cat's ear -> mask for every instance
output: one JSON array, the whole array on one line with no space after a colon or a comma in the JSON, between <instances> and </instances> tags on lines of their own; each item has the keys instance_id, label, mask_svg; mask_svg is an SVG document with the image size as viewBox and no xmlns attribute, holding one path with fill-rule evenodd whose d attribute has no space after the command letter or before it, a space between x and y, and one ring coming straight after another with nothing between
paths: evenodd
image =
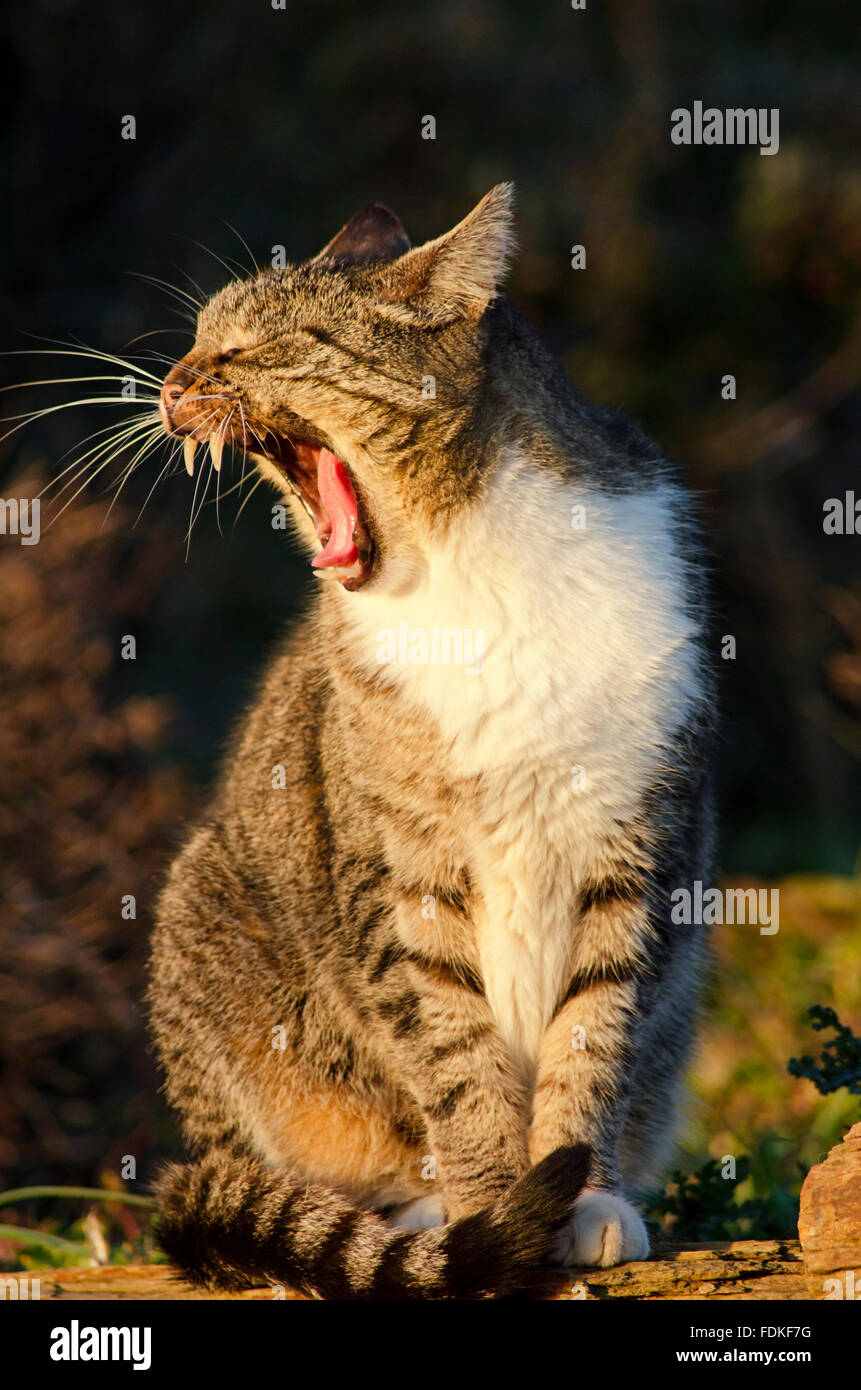
<instances>
[{"instance_id":1,"label":"cat's ear","mask_svg":"<svg viewBox=\"0 0 861 1390\"><path fill-rule=\"evenodd\" d=\"M401 315L429 318L436 322L465 318L479 319L496 293L515 245L512 221L513 184L501 183L490 190L472 211L448 233L406 253L380 273L376 287L378 298Z\"/></svg>"},{"instance_id":2,"label":"cat's ear","mask_svg":"<svg viewBox=\"0 0 861 1390\"><path fill-rule=\"evenodd\" d=\"M410 249L410 242L398 217L386 205L374 204L357 213L313 259L312 265L326 261L336 265L353 264L361 265L373 262L388 262L400 257Z\"/></svg>"}]
</instances>

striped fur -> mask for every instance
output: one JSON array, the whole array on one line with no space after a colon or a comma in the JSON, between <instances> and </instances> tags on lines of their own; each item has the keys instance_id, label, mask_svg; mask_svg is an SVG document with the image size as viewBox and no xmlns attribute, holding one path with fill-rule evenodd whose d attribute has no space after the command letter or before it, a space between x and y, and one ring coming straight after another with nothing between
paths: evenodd
<instances>
[{"instance_id":1,"label":"striped fur","mask_svg":"<svg viewBox=\"0 0 861 1390\"><path fill-rule=\"evenodd\" d=\"M175 864L162 897L153 951L151 1010L170 1100L182 1116L194 1164L167 1172L161 1187L161 1242L192 1278L229 1288L256 1279L299 1284L330 1298L527 1296L547 1287L540 1261L611 1263L647 1254L646 1232L630 1198L657 1174L671 1142L673 1110L692 1032L703 931L669 925L671 889L708 875L711 854L713 709L701 543L689 501L655 446L625 418L582 402L522 317L494 290L510 243L509 192L498 188L449 235L410 252L394 215L369 209L310 264L230 287L205 310L191 360L265 432L320 442L347 463L376 548L373 574L354 592L329 578L268 674L237 736L208 816ZM380 661L380 634L405 627L481 632L487 645L481 668ZM310 523L295 505L296 530L313 545ZM395 1230L441 1219L439 1230Z\"/></svg>"},{"instance_id":2,"label":"striped fur","mask_svg":"<svg viewBox=\"0 0 861 1390\"><path fill-rule=\"evenodd\" d=\"M373 1299L402 1300L548 1296L560 1288L564 1279L550 1267L548 1234L561 1226L570 1208L570 1194L581 1188L589 1161L587 1149L562 1149L532 1169L493 1206L432 1231L413 1234L393 1229L377 1216L355 1207L335 1192L285 1172L275 1172L253 1158L215 1151L194 1165L168 1168L160 1184L162 1244L196 1282L233 1290L255 1283L281 1284L336 1300Z\"/></svg>"}]
</instances>

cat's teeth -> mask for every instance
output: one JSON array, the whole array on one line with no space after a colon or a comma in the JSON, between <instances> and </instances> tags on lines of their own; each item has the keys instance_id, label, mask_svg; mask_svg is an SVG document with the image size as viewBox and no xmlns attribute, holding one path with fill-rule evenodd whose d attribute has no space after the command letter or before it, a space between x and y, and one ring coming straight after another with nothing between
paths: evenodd
<instances>
[{"instance_id":1,"label":"cat's teeth","mask_svg":"<svg viewBox=\"0 0 861 1390\"><path fill-rule=\"evenodd\" d=\"M209 446L212 464L216 472L221 469L223 446L223 435L220 429L209 439Z\"/></svg>"},{"instance_id":2,"label":"cat's teeth","mask_svg":"<svg viewBox=\"0 0 861 1390\"><path fill-rule=\"evenodd\" d=\"M293 494L300 503L313 523L315 519L313 512L307 501L297 485L288 476L286 480Z\"/></svg>"},{"instance_id":3,"label":"cat's teeth","mask_svg":"<svg viewBox=\"0 0 861 1390\"><path fill-rule=\"evenodd\" d=\"M190 435L185 438L183 446L183 451L186 470L189 476L193 476L194 470L194 457L197 445L197 441Z\"/></svg>"},{"instance_id":4,"label":"cat's teeth","mask_svg":"<svg viewBox=\"0 0 861 1390\"><path fill-rule=\"evenodd\" d=\"M339 581L360 577L362 567L361 560L357 558L348 566L329 566L321 568L312 567L312 573L322 579L328 576Z\"/></svg>"}]
</instances>

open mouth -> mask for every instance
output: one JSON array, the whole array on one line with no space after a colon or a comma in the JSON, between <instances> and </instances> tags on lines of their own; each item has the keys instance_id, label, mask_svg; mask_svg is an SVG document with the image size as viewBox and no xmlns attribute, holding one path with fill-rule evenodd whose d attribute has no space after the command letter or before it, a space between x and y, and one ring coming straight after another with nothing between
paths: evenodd
<instances>
[{"instance_id":1,"label":"open mouth","mask_svg":"<svg viewBox=\"0 0 861 1390\"><path fill-rule=\"evenodd\" d=\"M316 572L329 574L349 590L359 589L369 579L373 568L375 548L348 466L325 445L301 440L289 442L282 437L269 433L262 436L265 449L262 456L285 477L313 524L322 548L310 561Z\"/></svg>"},{"instance_id":2,"label":"open mouth","mask_svg":"<svg viewBox=\"0 0 861 1390\"><path fill-rule=\"evenodd\" d=\"M290 440L269 430L251 431L232 416L214 431L198 428L186 433L183 449L187 472L193 474L197 443L208 443L213 467L220 469L224 443L229 442L245 448L249 454L274 466L287 482L310 518L322 547L310 562L316 573L333 577L348 590L358 590L370 577L374 567L375 546L347 465L325 445L307 440Z\"/></svg>"}]
</instances>

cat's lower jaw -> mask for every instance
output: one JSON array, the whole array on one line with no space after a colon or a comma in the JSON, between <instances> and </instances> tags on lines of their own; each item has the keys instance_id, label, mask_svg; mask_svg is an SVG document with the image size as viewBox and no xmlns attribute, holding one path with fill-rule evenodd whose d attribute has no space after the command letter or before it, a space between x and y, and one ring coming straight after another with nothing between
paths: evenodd
<instances>
[{"instance_id":1,"label":"cat's lower jaw","mask_svg":"<svg viewBox=\"0 0 861 1390\"><path fill-rule=\"evenodd\" d=\"M649 1255L649 1240L644 1223L635 1208L621 1195L587 1187L574 1204L571 1216L555 1238L551 1253L551 1262L565 1266L587 1266L608 1267L629 1261L646 1260Z\"/></svg>"}]
</instances>

